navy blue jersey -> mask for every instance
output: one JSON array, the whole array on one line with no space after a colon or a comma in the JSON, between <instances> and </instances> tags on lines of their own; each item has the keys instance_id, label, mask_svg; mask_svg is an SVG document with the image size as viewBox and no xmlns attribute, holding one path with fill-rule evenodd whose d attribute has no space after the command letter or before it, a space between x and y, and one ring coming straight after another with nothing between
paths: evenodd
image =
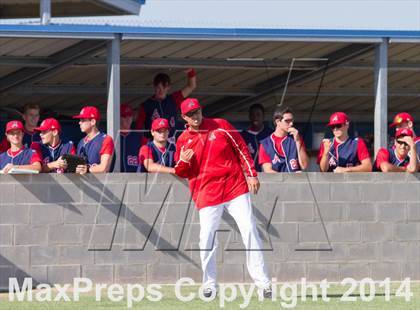
<instances>
[{"instance_id":1,"label":"navy blue jersey","mask_svg":"<svg viewBox=\"0 0 420 310\"><path fill-rule=\"evenodd\" d=\"M121 139L120 143L121 157L121 172L137 172L139 163L138 162L138 156L142 138L144 136L138 132L130 132L127 134L120 134Z\"/></svg>"},{"instance_id":2,"label":"navy blue jersey","mask_svg":"<svg viewBox=\"0 0 420 310\"><path fill-rule=\"evenodd\" d=\"M154 162L161 165L168 167L174 167L175 165L174 157L176 148L174 144L170 143L168 143L165 152L163 152L152 142L154 141L149 141L146 145L151 153ZM147 170L143 164L139 164L138 172L147 172Z\"/></svg>"},{"instance_id":3,"label":"navy blue jersey","mask_svg":"<svg viewBox=\"0 0 420 310\"><path fill-rule=\"evenodd\" d=\"M91 140L87 141L83 139L78 143L77 150L77 155L84 157L86 160L88 165L100 164L101 158L101 152L105 143L110 143L112 147L112 151L106 152L108 154L113 155L113 145L112 138L104 133L100 132Z\"/></svg>"},{"instance_id":4,"label":"navy blue jersey","mask_svg":"<svg viewBox=\"0 0 420 310\"><path fill-rule=\"evenodd\" d=\"M60 141L60 142L57 146L53 147L49 146L50 145L45 145L39 142L34 142L31 147L32 148L36 150L41 157L43 164L47 164L51 162L57 161L62 155L67 154L75 154L74 145L72 141L64 142L65 141ZM56 169L49 171L52 172L57 172L57 169ZM62 172L64 171L59 171Z\"/></svg>"},{"instance_id":5,"label":"navy blue jersey","mask_svg":"<svg viewBox=\"0 0 420 310\"><path fill-rule=\"evenodd\" d=\"M358 138L349 138L345 142L338 145L337 150L335 150L333 139L331 145L331 146L328 152L328 157L329 167L328 171L331 172L337 167L350 167L360 165L360 162L358 156Z\"/></svg>"},{"instance_id":6,"label":"navy blue jersey","mask_svg":"<svg viewBox=\"0 0 420 310\"><path fill-rule=\"evenodd\" d=\"M264 127L262 130L257 133L249 130L242 131L241 134L247 145L249 150L250 154L254 161L254 165L257 171L260 172L262 171L261 165L259 165L258 161L258 157L259 147L262 140L269 136L272 132L271 128Z\"/></svg>"},{"instance_id":7,"label":"navy blue jersey","mask_svg":"<svg viewBox=\"0 0 420 310\"><path fill-rule=\"evenodd\" d=\"M0 154L0 169L3 169L7 164L20 165L30 165L31 163L32 158L35 154L35 150L34 150L27 148L23 148L19 153L14 156L10 156L9 151L3 152L5 153Z\"/></svg>"},{"instance_id":8,"label":"navy blue jersey","mask_svg":"<svg viewBox=\"0 0 420 310\"><path fill-rule=\"evenodd\" d=\"M31 144L34 142L41 142L41 138L39 132L32 132L32 133L26 130L23 130L24 134L22 143L26 148L30 148Z\"/></svg>"},{"instance_id":9,"label":"navy blue jersey","mask_svg":"<svg viewBox=\"0 0 420 310\"><path fill-rule=\"evenodd\" d=\"M281 143L281 147L283 151L284 156L280 155L276 148L275 142L271 134L270 136L262 140L261 144L264 150L271 160L272 165L272 169L279 172L294 172L301 171L299 164L298 154L298 150L296 146L296 143L292 135L288 135Z\"/></svg>"}]
</instances>

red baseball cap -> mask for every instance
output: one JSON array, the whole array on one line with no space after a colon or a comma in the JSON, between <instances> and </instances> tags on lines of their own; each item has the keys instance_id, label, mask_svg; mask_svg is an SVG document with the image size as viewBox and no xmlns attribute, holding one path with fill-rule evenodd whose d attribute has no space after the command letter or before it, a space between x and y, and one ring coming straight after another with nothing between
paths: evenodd
<instances>
[{"instance_id":1,"label":"red baseball cap","mask_svg":"<svg viewBox=\"0 0 420 310\"><path fill-rule=\"evenodd\" d=\"M393 122L390 126L391 128L396 126L402 123L403 122L407 122L409 121L414 122L414 120L412 116L409 113L403 112L402 113L398 113L394 118Z\"/></svg>"},{"instance_id":2,"label":"red baseball cap","mask_svg":"<svg viewBox=\"0 0 420 310\"><path fill-rule=\"evenodd\" d=\"M6 125L6 133L7 133L12 130L24 130L24 127L22 122L17 120L11 120L13 121L9 121Z\"/></svg>"},{"instance_id":3,"label":"red baseball cap","mask_svg":"<svg viewBox=\"0 0 420 310\"><path fill-rule=\"evenodd\" d=\"M96 107L92 106L84 106L78 115L72 117L76 119L81 119L85 118L88 119L92 119L99 120L100 118L100 114L99 110Z\"/></svg>"},{"instance_id":4,"label":"red baseball cap","mask_svg":"<svg viewBox=\"0 0 420 310\"><path fill-rule=\"evenodd\" d=\"M198 100L194 98L186 98L181 104L181 113L185 115L186 114L191 111L196 110L201 108L201 107Z\"/></svg>"},{"instance_id":5,"label":"red baseball cap","mask_svg":"<svg viewBox=\"0 0 420 310\"><path fill-rule=\"evenodd\" d=\"M121 104L120 109L120 116L123 117L130 117L134 115L134 113L132 107L128 104Z\"/></svg>"},{"instance_id":6,"label":"red baseball cap","mask_svg":"<svg viewBox=\"0 0 420 310\"><path fill-rule=\"evenodd\" d=\"M170 128L168 120L163 118L158 118L154 120L153 121L151 127L152 130L155 131L156 131L163 128L169 129Z\"/></svg>"},{"instance_id":7,"label":"red baseball cap","mask_svg":"<svg viewBox=\"0 0 420 310\"><path fill-rule=\"evenodd\" d=\"M411 129L407 128L399 128L396 130L395 137L396 138L397 138L401 136L407 136L414 137L414 133Z\"/></svg>"},{"instance_id":8,"label":"red baseball cap","mask_svg":"<svg viewBox=\"0 0 420 310\"><path fill-rule=\"evenodd\" d=\"M331 126L339 124L344 124L350 121L347 115L343 112L336 112L330 116L329 122L327 125L327 126Z\"/></svg>"},{"instance_id":9,"label":"red baseball cap","mask_svg":"<svg viewBox=\"0 0 420 310\"><path fill-rule=\"evenodd\" d=\"M61 132L61 126L59 122L54 118L48 118L43 121L39 127L34 128L35 131L40 131L53 130L55 129Z\"/></svg>"}]
</instances>

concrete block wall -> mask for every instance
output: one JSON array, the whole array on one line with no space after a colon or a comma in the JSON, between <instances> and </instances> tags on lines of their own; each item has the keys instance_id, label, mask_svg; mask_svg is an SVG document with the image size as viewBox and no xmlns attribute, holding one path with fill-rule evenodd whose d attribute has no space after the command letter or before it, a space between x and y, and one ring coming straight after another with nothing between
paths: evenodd
<instances>
[{"instance_id":1,"label":"concrete block wall","mask_svg":"<svg viewBox=\"0 0 420 310\"><path fill-rule=\"evenodd\" d=\"M184 276L200 281L201 273L198 246L199 225L197 212L191 202L187 182L168 175L123 174L93 175L88 176L45 174L33 176L0 176L0 288L8 287L8 277L31 277L39 283L72 283L74 277L86 276L97 282L138 283L172 283ZM253 196L254 213L263 243L264 252L270 275L281 281L293 281L305 277L310 281L322 280L339 281L346 277L400 280L406 277L420 281L420 186L419 175L369 173L365 174L340 174L303 173L295 174L260 175L261 189L258 195ZM220 243L217 256L219 280L227 282L249 282L244 253L240 235L232 218L225 213L217 236Z\"/></svg>"}]
</instances>

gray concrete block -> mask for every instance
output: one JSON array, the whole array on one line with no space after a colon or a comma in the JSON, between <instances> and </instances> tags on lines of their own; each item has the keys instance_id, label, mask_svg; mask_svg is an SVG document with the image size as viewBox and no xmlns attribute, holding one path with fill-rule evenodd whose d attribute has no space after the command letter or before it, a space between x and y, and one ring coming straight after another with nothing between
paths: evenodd
<instances>
[{"instance_id":1,"label":"gray concrete block","mask_svg":"<svg viewBox=\"0 0 420 310\"><path fill-rule=\"evenodd\" d=\"M12 266L0 266L0 290L3 291L8 291L9 285L9 278L15 277L15 268Z\"/></svg>"},{"instance_id":2,"label":"gray concrete block","mask_svg":"<svg viewBox=\"0 0 420 310\"><path fill-rule=\"evenodd\" d=\"M391 201L391 194L392 184L384 183L372 183L370 184L364 184L362 192L362 201L371 202L384 201L386 202ZM398 202L401 200L399 199L398 200L394 200Z\"/></svg>"},{"instance_id":3,"label":"gray concrete block","mask_svg":"<svg viewBox=\"0 0 420 310\"><path fill-rule=\"evenodd\" d=\"M2 206L6 204L14 204L15 202L15 185L13 184L1 184L2 191L1 189L0 194L0 206ZM3 175L0 179L3 179L4 177ZM1 220L1 216L0 218Z\"/></svg>"},{"instance_id":4,"label":"gray concrete block","mask_svg":"<svg viewBox=\"0 0 420 310\"><path fill-rule=\"evenodd\" d=\"M406 260L407 254L407 245L403 243L397 242L384 242L380 245L382 245L382 261L386 262L395 261L402 261Z\"/></svg>"},{"instance_id":5,"label":"gray concrete block","mask_svg":"<svg viewBox=\"0 0 420 310\"><path fill-rule=\"evenodd\" d=\"M16 195L15 198L15 202L18 204L31 203L35 202L42 203L48 203L49 201L48 186L45 184L39 183L33 182L35 183L29 182L31 183L16 184L15 191Z\"/></svg>"},{"instance_id":6,"label":"gray concrete block","mask_svg":"<svg viewBox=\"0 0 420 310\"><path fill-rule=\"evenodd\" d=\"M179 265L177 264L153 264L151 265L147 265L147 279L148 283L172 283L178 279L179 279Z\"/></svg>"},{"instance_id":7,"label":"gray concrete block","mask_svg":"<svg viewBox=\"0 0 420 310\"><path fill-rule=\"evenodd\" d=\"M284 242L297 243L298 241L298 224L296 223L275 223L269 225L268 230L271 242Z\"/></svg>"},{"instance_id":8,"label":"gray concrete block","mask_svg":"<svg viewBox=\"0 0 420 310\"><path fill-rule=\"evenodd\" d=\"M13 234L14 230L13 225L0 225L0 246L11 246L13 243Z\"/></svg>"},{"instance_id":9,"label":"gray concrete block","mask_svg":"<svg viewBox=\"0 0 420 310\"><path fill-rule=\"evenodd\" d=\"M408 277L409 279L410 277L411 281L419 281L420 277L420 266L418 261L416 262L408 262L402 265L402 277L403 279Z\"/></svg>"},{"instance_id":10,"label":"gray concrete block","mask_svg":"<svg viewBox=\"0 0 420 310\"><path fill-rule=\"evenodd\" d=\"M124 203L127 204L138 204L140 201L140 193L141 185L136 183L128 183L127 186L124 198Z\"/></svg>"},{"instance_id":11,"label":"gray concrete block","mask_svg":"<svg viewBox=\"0 0 420 310\"><path fill-rule=\"evenodd\" d=\"M25 224L29 223L30 214L29 209L30 211L30 207L26 205L8 205L0 204L0 224Z\"/></svg>"},{"instance_id":12,"label":"gray concrete block","mask_svg":"<svg viewBox=\"0 0 420 310\"><path fill-rule=\"evenodd\" d=\"M407 211L408 215L407 217L409 222L410 221L420 222L420 204L417 202L413 203L408 203L407 207L408 209Z\"/></svg>"},{"instance_id":13,"label":"gray concrete block","mask_svg":"<svg viewBox=\"0 0 420 310\"><path fill-rule=\"evenodd\" d=\"M217 275L218 281L223 282L244 282L244 273L248 273L245 266L241 264L222 264L217 266Z\"/></svg>"},{"instance_id":14,"label":"gray concrete block","mask_svg":"<svg viewBox=\"0 0 420 310\"><path fill-rule=\"evenodd\" d=\"M326 264L312 263L308 263L307 266L307 281L321 281L325 279L329 281L337 281L341 280L340 278L339 265L337 264L332 264L330 263Z\"/></svg>"},{"instance_id":15,"label":"gray concrete block","mask_svg":"<svg viewBox=\"0 0 420 310\"><path fill-rule=\"evenodd\" d=\"M351 203L347 205L347 218L349 221L353 221L366 222L375 221L376 217L376 208L374 204L372 203Z\"/></svg>"},{"instance_id":16,"label":"gray concrete block","mask_svg":"<svg viewBox=\"0 0 420 310\"><path fill-rule=\"evenodd\" d=\"M4 247L0 247L0 265L4 266L8 266L12 265L17 266L29 266L29 247L25 246L8 246Z\"/></svg>"},{"instance_id":17,"label":"gray concrete block","mask_svg":"<svg viewBox=\"0 0 420 310\"><path fill-rule=\"evenodd\" d=\"M160 205L163 203L166 193L169 197L169 188L170 184L163 184L159 182L157 174L148 174L147 184L141 184L140 191L140 201L148 203L155 203Z\"/></svg>"},{"instance_id":18,"label":"gray concrete block","mask_svg":"<svg viewBox=\"0 0 420 310\"><path fill-rule=\"evenodd\" d=\"M335 242L356 242L361 240L361 231L360 224L357 222L341 223L337 222L335 223L326 223L326 227L330 241Z\"/></svg>"},{"instance_id":19,"label":"gray concrete block","mask_svg":"<svg viewBox=\"0 0 420 310\"><path fill-rule=\"evenodd\" d=\"M115 265L115 282L118 283L145 283L147 279L147 265L145 264L132 264L128 265Z\"/></svg>"},{"instance_id":20,"label":"gray concrete block","mask_svg":"<svg viewBox=\"0 0 420 310\"><path fill-rule=\"evenodd\" d=\"M356 202L361 200L361 187L359 184L351 183L332 183L330 186L330 193L331 201L344 202L354 201Z\"/></svg>"},{"instance_id":21,"label":"gray concrete block","mask_svg":"<svg viewBox=\"0 0 420 310\"><path fill-rule=\"evenodd\" d=\"M284 221L287 222L310 222L314 220L314 212L315 210L314 203L308 202L310 203L300 202L285 202L284 205Z\"/></svg>"},{"instance_id":22,"label":"gray concrete block","mask_svg":"<svg viewBox=\"0 0 420 310\"><path fill-rule=\"evenodd\" d=\"M409 241L411 242L407 242L407 255L408 261L416 261L420 262L420 241ZM420 267L420 264L419 265Z\"/></svg>"},{"instance_id":23,"label":"gray concrete block","mask_svg":"<svg viewBox=\"0 0 420 310\"><path fill-rule=\"evenodd\" d=\"M198 284L202 282L202 271L200 267L198 266L193 265L189 264L181 264L180 267L180 278L185 277L191 278L192 279Z\"/></svg>"},{"instance_id":24,"label":"gray concrete block","mask_svg":"<svg viewBox=\"0 0 420 310\"><path fill-rule=\"evenodd\" d=\"M115 227L115 225L100 224L96 224L91 228L90 233L88 244L88 249L94 249L101 250L108 249L112 246ZM86 232L82 232L82 235L86 236ZM85 225L81 230L87 229Z\"/></svg>"},{"instance_id":25,"label":"gray concrete block","mask_svg":"<svg viewBox=\"0 0 420 310\"><path fill-rule=\"evenodd\" d=\"M371 272L371 278L376 281L383 281L385 278L389 277L392 281L398 281L402 279L402 266L400 262L375 262L370 264Z\"/></svg>"},{"instance_id":26,"label":"gray concrete block","mask_svg":"<svg viewBox=\"0 0 420 310\"><path fill-rule=\"evenodd\" d=\"M69 245L59 247L59 262L61 265L74 264L78 264L87 265L94 264L94 251L89 251L87 247L83 246L75 245L77 246Z\"/></svg>"},{"instance_id":27,"label":"gray concrete block","mask_svg":"<svg viewBox=\"0 0 420 310\"><path fill-rule=\"evenodd\" d=\"M314 223L299 223L299 242L327 242L328 240L329 232L324 230L324 228L321 222L316 222Z\"/></svg>"},{"instance_id":28,"label":"gray concrete block","mask_svg":"<svg viewBox=\"0 0 420 310\"><path fill-rule=\"evenodd\" d=\"M306 265L304 262L296 263L284 262L282 263L276 263L274 267L274 270L273 277L276 277L279 282L296 281L300 281L302 277L303 278L306 277Z\"/></svg>"},{"instance_id":29,"label":"gray concrete block","mask_svg":"<svg viewBox=\"0 0 420 310\"><path fill-rule=\"evenodd\" d=\"M152 264L158 262L160 254L161 254L160 251L156 250L153 245L149 245L144 248L139 248L131 250L125 250L125 247L123 247L123 253L126 258L127 262L127 264L135 264L133 265L140 264Z\"/></svg>"},{"instance_id":30,"label":"gray concrete block","mask_svg":"<svg viewBox=\"0 0 420 310\"><path fill-rule=\"evenodd\" d=\"M394 224L394 240L401 241L413 241L420 240L420 227L418 223L397 223L399 224Z\"/></svg>"},{"instance_id":31,"label":"gray concrete block","mask_svg":"<svg viewBox=\"0 0 420 310\"><path fill-rule=\"evenodd\" d=\"M389 224L385 223L362 223L361 226L362 241L372 242L387 241L393 240L393 237L392 228Z\"/></svg>"},{"instance_id":32,"label":"gray concrete block","mask_svg":"<svg viewBox=\"0 0 420 310\"><path fill-rule=\"evenodd\" d=\"M356 279L354 280L359 281L365 278L369 278L370 276L370 268L368 263L360 263L354 262L356 263L344 263L339 266L340 279L351 278Z\"/></svg>"},{"instance_id":33,"label":"gray concrete block","mask_svg":"<svg viewBox=\"0 0 420 310\"><path fill-rule=\"evenodd\" d=\"M115 283L115 279L114 279L113 275L114 267L113 265L82 265L82 276L90 279L91 280L95 283ZM117 282L116 283L122 284L123 283Z\"/></svg>"},{"instance_id":34,"label":"gray concrete block","mask_svg":"<svg viewBox=\"0 0 420 310\"><path fill-rule=\"evenodd\" d=\"M67 244L82 244L82 238L81 233L82 225L73 224L75 225L58 225L50 226L48 232L48 244L62 244L60 245Z\"/></svg>"},{"instance_id":35,"label":"gray concrete block","mask_svg":"<svg viewBox=\"0 0 420 310\"><path fill-rule=\"evenodd\" d=\"M367 243L349 244L348 247L348 255L349 261L376 261L380 259L381 255L381 249L382 251L381 243L377 242L378 243Z\"/></svg>"},{"instance_id":36,"label":"gray concrete block","mask_svg":"<svg viewBox=\"0 0 420 310\"><path fill-rule=\"evenodd\" d=\"M404 201L418 201L420 198L420 188L417 180L417 182L415 183L405 183L403 187L401 184L396 183L392 185L391 194L391 200L394 201L401 201L402 197L403 197Z\"/></svg>"},{"instance_id":37,"label":"gray concrete block","mask_svg":"<svg viewBox=\"0 0 420 310\"><path fill-rule=\"evenodd\" d=\"M319 261L340 262L346 262L348 259L347 250L348 252L348 245L346 244L342 244L335 243L331 244L331 250L329 251L319 251L318 254L318 259Z\"/></svg>"},{"instance_id":38,"label":"gray concrete block","mask_svg":"<svg viewBox=\"0 0 420 310\"><path fill-rule=\"evenodd\" d=\"M114 246L109 250L101 250L89 249L90 252L91 250L94 254L94 264L125 264L127 261L127 252L122 250L124 249L120 246Z\"/></svg>"},{"instance_id":39,"label":"gray concrete block","mask_svg":"<svg viewBox=\"0 0 420 310\"><path fill-rule=\"evenodd\" d=\"M30 247L30 257L31 265L35 266L38 265L58 265L59 263L59 248L55 246L34 246Z\"/></svg>"},{"instance_id":40,"label":"gray concrete block","mask_svg":"<svg viewBox=\"0 0 420 310\"><path fill-rule=\"evenodd\" d=\"M57 183L48 185L49 197L48 199L49 203L60 204L65 204L80 203L82 195L82 189L80 185L72 184L61 184Z\"/></svg>"},{"instance_id":41,"label":"gray concrete block","mask_svg":"<svg viewBox=\"0 0 420 310\"><path fill-rule=\"evenodd\" d=\"M79 206L72 206L64 207L63 214L64 212L64 224L92 224L96 223L96 219L99 206L95 205L83 205Z\"/></svg>"},{"instance_id":42,"label":"gray concrete block","mask_svg":"<svg viewBox=\"0 0 420 310\"><path fill-rule=\"evenodd\" d=\"M63 208L58 205L31 205L31 223L34 225L57 224L63 224Z\"/></svg>"},{"instance_id":43,"label":"gray concrete block","mask_svg":"<svg viewBox=\"0 0 420 310\"><path fill-rule=\"evenodd\" d=\"M45 226L41 227L32 226L24 225L15 225L15 237L14 244L19 245L47 245L47 238L48 234L47 231L48 227Z\"/></svg>"},{"instance_id":44,"label":"gray concrete block","mask_svg":"<svg viewBox=\"0 0 420 310\"><path fill-rule=\"evenodd\" d=\"M67 266L48 266L47 273L48 277L48 281L49 283L58 284L72 284L74 278L82 276L81 275L81 269L80 265L69 265Z\"/></svg>"},{"instance_id":45,"label":"gray concrete block","mask_svg":"<svg viewBox=\"0 0 420 310\"><path fill-rule=\"evenodd\" d=\"M314 216L316 222L320 222L321 217L324 222L333 221L340 221L345 219L346 215L347 203L339 202L318 202L318 208L315 208L315 212Z\"/></svg>"},{"instance_id":46,"label":"gray concrete block","mask_svg":"<svg viewBox=\"0 0 420 310\"><path fill-rule=\"evenodd\" d=\"M120 204L103 204L99 206L98 205L97 212L96 223L99 224L111 224L115 225L119 219L122 215L121 211L120 213L120 208L122 212L122 205Z\"/></svg>"},{"instance_id":47,"label":"gray concrete block","mask_svg":"<svg viewBox=\"0 0 420 310\"><path fill-rule=\"evenodd\" d=\"M406 219L406 204L405 202L397 203L398 202L392 203L388 203L383 202L376 204L377 212L377 220L380 222L398 222L405 221Z\"/></svg>"},{"instance_id":48,"label":"gray concrete block","mask_svg":"<svg viewBox=\"0 0 420 310\"><path fill-rule=\"evenodd\" d=\"M295 244L286 244L285 249L285 262L308 262L313 261L313 262L317 261L318 251L320 248L324 248L329 245L325 242L324 245L313 243L308 244L302 243L297 243Z\"/></svg>"},{"instance_id":49,"label":"gray concrete block","mask_svg":"<svg viewBox=\"0 0 420 310\"><path fill-rule=\"evenodd\" d=\"M21 284L24 279L24 278L31 277L33 281L33 285L35 286L41 283L48 283L47 272L47 266L31 266L29 267L24 267L16 269L15 274L15 276Z\"/></svg>"}]
</instances>

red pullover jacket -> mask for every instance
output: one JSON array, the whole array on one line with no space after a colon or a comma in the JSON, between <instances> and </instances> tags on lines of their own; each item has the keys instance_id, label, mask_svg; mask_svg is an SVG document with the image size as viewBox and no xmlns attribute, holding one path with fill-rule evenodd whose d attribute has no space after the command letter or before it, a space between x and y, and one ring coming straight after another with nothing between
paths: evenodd
<instances>
[{"instance_id":1,"label":"red pullover jacket","mask_svg":"<svg viewBox=\"0 0 420 310\"><path fill-rule=\"evenodd\" d=\"M221 119L214 119L204 118L198 132L187 128L177 140L175 159L177 163L175 167L175 171L178 176L189 179L189 184L192 197L198 209L227 202L249 191L244 172L250 177L256 177L257 173L247 147L242 137L228 121ZM183 146L186 149L191 149L195 152L189 164L180 159L180 151Z\"/></svg>"}]
</instances>

